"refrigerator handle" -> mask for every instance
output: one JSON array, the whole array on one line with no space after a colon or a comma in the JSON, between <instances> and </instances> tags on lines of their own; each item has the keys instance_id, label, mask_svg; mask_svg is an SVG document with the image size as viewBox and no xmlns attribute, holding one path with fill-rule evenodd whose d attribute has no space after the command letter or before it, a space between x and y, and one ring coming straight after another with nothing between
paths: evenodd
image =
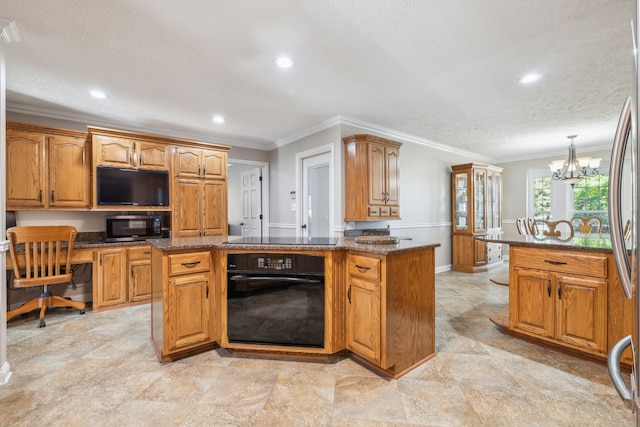
<instances>
[{"instance_id":1,"label":"refrigerator handle","mask_svg":"<svg viewBox=\"0 0 640 427\"><path fill-rule=\"evenodd\" d=\"M621 201L620 192L622 177L622 168L628 139L632 124L631 122L632 118L631 97L628 97L625 101L617 127L612 149L609 178L609 207L610 235L614 259L623 290L627 298L632 298L632 285L631 268L623 237L623 221L621 217Z\"/></svg>"},{"instance_id":2,"label":"refrigerator handle","mask_svg":"<svg viewBox=\"0 0 640 427\"><path fill-rule=\"evenodd\" d=\"M628 389L621 375L620 362L620 358L625 349L632 345L632 338L630 334L616 343L610 351L608 359L608 370L613 383L618 393L626 405L630 408L632 408L632 393Z\"/></svg>"}]
</instances>

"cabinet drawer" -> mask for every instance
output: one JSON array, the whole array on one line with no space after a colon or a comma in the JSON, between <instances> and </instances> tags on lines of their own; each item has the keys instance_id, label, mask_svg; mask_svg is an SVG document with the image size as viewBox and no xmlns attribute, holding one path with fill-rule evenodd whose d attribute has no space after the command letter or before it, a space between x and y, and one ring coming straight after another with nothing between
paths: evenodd
<instances>
[{"instance_id":1,"label":"cabinet drawer","mask_svg":"<svg viewBox=\"0 0 640 427\"><path fill-rule=\"evenodd\" d=\"M501 253L502 251L502 244L498 243L487 243L487 252L488 254Z\"/></svg>"},{"instance_id":2,"label":"cabinet drawer","mask_svg":"<svg viewBox=\"0 0 640 427\"><path fill-rule=\"evenodd\" d=\"M368 209L368 216L371 217L379 217L380 215L380 207L376 206L369 206Z\"/></svg>"},{"instance_id":3,"label":"cabinet drawer","mask_svg":"<svg viewBox=\"0 0 640 427\"><path fill-rule=\"evenodd\" d=\"M543 249L513 248L514 259L514 265L529 268L555 272L570 273L584 276L599 277L605 278L607 275L607 260L605 256L584 254Z\"/></svg>"},{"instance_id":4,"label":"cabinet drawer","mask_svg":"<svg viewBox=\"0 0 640 427\"><path fill-rule=\"evenodd\" d=\"M390 216L393 217L399 217L399 208L397 207L393 207L391 208L390 209Z\"/></svg>"},{"instance_id":5,"label":"cabinet drawer","mask_svg":"<svg viewBox=\"0 0 640 427\"><path fill-rule=\"evenodd\" d=\"M349 255L348 260L348 273L352 276L360 277L380 281L381 277L380 267L381 261L380 259L356 255Z\"/></svg>"},{"instance_id":6,"label":"cabinet drawer","mask_svg":"<svg viewBox=\"0 0 640 427\"><path fill-rule=\"evenodd\" d=\"M151 254L151 250L150 246L146 246L142 247L129 249L128 248L127 255L128 260L134 260L146 259L150 260Z\"/></svg>"},{"instance_id":7,"label":"cabinet drawer","mask_svg":"<svg viewBox=\"0 0 640 427\"><path fill-rule=\"evenodd\" d=\"M390 215L390 208L388 207L381 207L380 210L380 216L383 217L389 217Z\"/></svg>"},{"instance_id":8,"label":"cabinet drawer","mask_svg":"<svg viewBox=\"0 0 640 427\"><path fill-rule=\"evenodd\" d=\"M168 256L169 260L169 275L176 275L196 272L209 271L210 269L210 252L199 252L195 253L175 254Z\"/></svg>"},{"instance_id":9,"label":"cabinet drawer","mask_svg":"<svg viewBox=\"0 0 640 427\"><path fill-rule=\"evenodd\" d=\"M500 253L491 253L493 254L489 254L487 258L487 263L489 264L501 261L502 259L502 254Z\"/></svg>"}]
</instances>

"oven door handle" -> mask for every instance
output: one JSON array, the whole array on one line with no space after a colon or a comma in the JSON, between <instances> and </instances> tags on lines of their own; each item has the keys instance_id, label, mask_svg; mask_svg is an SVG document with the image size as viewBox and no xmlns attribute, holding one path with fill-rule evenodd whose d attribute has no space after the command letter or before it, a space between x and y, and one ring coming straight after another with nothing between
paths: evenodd
<instances>
[{"instance_id":1,"label":"oven door handle","mask_svg":"<svg viewBox=\"0 0 640 427\"><path fill-rule=\"evenodd\" d=\"M229 278L230 281L243 282L259 281L266 282L274 282L303 283L322 283L322 281L317 279L304 278L284 277L262 276L254 276L238 275L234 275Z\"/></svg>"}]
</instances>

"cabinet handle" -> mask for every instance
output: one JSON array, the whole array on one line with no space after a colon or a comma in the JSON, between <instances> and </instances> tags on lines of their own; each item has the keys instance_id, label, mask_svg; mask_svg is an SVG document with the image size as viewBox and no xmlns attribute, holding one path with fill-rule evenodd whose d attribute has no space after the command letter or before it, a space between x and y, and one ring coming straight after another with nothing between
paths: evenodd
<instances>
[{"instance_id":1,"label":"cabinet handle","mask_svg":"<svg viewBox=\"0 0 640 427\"><path fill-rule=\"evenodd\" d=\"M359 264L355 264L356 265L354 266L360 270L362 270L367 271L371 269L371 267L358 265Z\"/></svg>"},{"instance_id":2,"label":"cabinet handle","mask_svg":"<svg viewBox=\"0 0 640 427\"><path fill-rule=\"evenodd\" d=\"M558 285L558 298L561 299L562 299L562 282L559 282Z\"/></svg>"},{"instance_id":3,"label":"cabinet handle","mask_svg":"<svg viewBox=\"0 0 640 427\"><path fill-rule=\"evenodd\" d=\"M133 165L133 154L131 151L129 154L129 164L132 165Z\"/></svg>"},{"instance_id":4,"label":"cabinet handle","mask_svg":"<svg viewBox=\"0 0 640 427\"><path fill-rule=\"evenodd\" d=\"M141 154L141 152L138 156L138 160L139 166L143 166L143 158Z\"/></svg>"},{"instance_id":5,"label":"cabinet handle","mask_svg":"<svg viewBox=\"0 0 640 427\"><path fill-rule=\"evenodd\" d=\"M209 293L209 283L210 282L206 281L206 299L208 299Z\"/></svg>"},{"instance_id":6,"label":"cabinet handle","mask_svg":"<svg viewBox=\"0 0 640 427\"><path fill-rule=\"evenodd\" d=\"M201 176L201 167L202 166L198 165L198 176Z\"/></svg>"},{"instance_id":7,"label":"cabinet handle","mask_svg":"<svg viewBox=\"0 0 640 427\"><path fill-rule=\"evenodd\" d=\"M206 165L204 165L203 168L203 176L206 176Z\"/></svg>"},{"instance_id":8,"label":"cabinet handle","mask_svg":"<svg viewBox=\"0 0 640 427\"><path fill-rule=\"evenodd\" d=\"M99 258L99 265L102 265L102 253Z\"/></svg>"},{"instance_id":9,"label":"cabinet handle","mask_svg":"<svg viewBox=\"0 0 640 427\"><path fill-rule=\"evenodd\" d=\"M348 299L350 305L351 303L351 285L349 285L348 292Z\"/></svg>"},{"instance_id":10,"label":"cabinet handle","mask_svg":"<svg viewBox=\"0 0 640 427\"><path fill-rule=\"evenodd\" d=\"M53 189L51 192L51 202L55 202L55 194L54 196L55 191Z\"/></svg>"},{"instance_id":11,"label":"cabinet handle","mask_svg":"<svg viewBox=\"0 0 640 427\"><path fill-rule=\"evenodd\" d=\"M566 262L550 260L545 260L546 263L549 263L555 265L565 265L568 263Z\"/></svg>"},{"instance_id":12,"label":"cabinet handle","mask_svg":"<svg viewBox=\"0 0 640 427\"><path fill-rule=\"evenodd\" d=\"M551 280L548 280L547 288L548 296L549 297L551 297Z\"/></svg>"},{"instance_id":13,"label":"cabinet handle","mask_svg":"<svg viewBox=\"0 0 640 427\"><path fill-rule=\"evenodd\" d=\"M41 204L42 200L42 191L41 189L39 191L38 200Z\"/></svg>"},{"instance_id":14,"label":"cabinet handle","mask_svg":"<svg viewBox=\"0 0 640 427\"><path fill-rule=\"evenodd\" d=\"M132 266L130 270L130 274L132 279L134 279L134 267Z\"/></svg>"},{"instance_id":15,"label":"cabinet handle","mask_svg":"<svg viewBox=\"0 0 640 427\"><path fill-rule=\"evenodd\" d=\"M201 261L196 261L192 262L184 262L180 264L184 266L190 268L197 266L200 262Z\"/></svg>"}]
</instances>

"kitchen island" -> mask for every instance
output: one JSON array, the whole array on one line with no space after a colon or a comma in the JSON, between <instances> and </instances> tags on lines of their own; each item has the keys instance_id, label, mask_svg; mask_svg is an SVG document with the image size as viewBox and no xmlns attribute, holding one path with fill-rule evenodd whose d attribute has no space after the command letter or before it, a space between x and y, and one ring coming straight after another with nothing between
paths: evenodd
<instances>
[{"instance_id":1,"label":"kitchen island","mask_svg":"<svg viewBox=\"0 0 640 427\"><path fill-rule=\"evenodd\" d=\"M390 244L363 244L349 238L322 240L286 240L279 239L239 242L236 237L213 236L183 238L151 239L152 289L152 342L160 361L174 360L221 346L232 353L323 360L328 360L339 354L348 354L384 375L397 378L435 355L435 250L440 244L403 240ZM266 277L281 275L294 270L300 256L320 257L323 264L323 297L319 304L307 296L292 304L301 318L299 328L308 327L307 315L322 305L321 344L316 346L286 344L230 339L229 330L237 327L228 323L238 321L230 313L230 300L236 296L230 289L229 269L237 267L228 261L229 256L249 254ZM287 315L287 307L278 306L275 315L265 319L265 325ZM252 306L251 316L269 313L273 311L270 306ZM270 289L263 289L259 293L267 293ZM254 277L263 282L264 277Z\"/></svg>"},{"instance_id":2,"label":"kitchen island","mask_svg":"<svg viewBox=\"0 0 640 427\"><path fill-rule=\"evenodd\" d=\"M507 311L495 315L490 319L507 333L539 343L600 361L606 361L609 351L614 344L631 332L631 301L624 298L615 265L609 236L604 234L578 234L572 237L556 238L531 235L516 235L503 234L482 236L477 239L509 245L509 306ZM624 364L631 364L631 355L629 351L621 358Z\"/></svg>"}]
</instances>

